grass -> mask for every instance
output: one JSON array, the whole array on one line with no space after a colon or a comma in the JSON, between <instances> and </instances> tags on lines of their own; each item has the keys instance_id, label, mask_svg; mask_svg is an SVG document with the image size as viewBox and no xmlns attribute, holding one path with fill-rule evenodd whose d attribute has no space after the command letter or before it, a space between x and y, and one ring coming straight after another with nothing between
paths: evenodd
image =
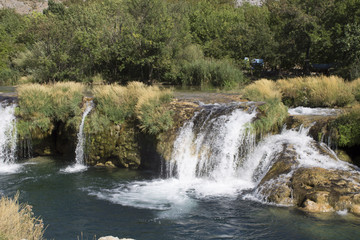
<instances>
[{"instance_id":1,"label":"grass","mask_svg":"<svg viewBox=\"0 0 360 240\"><path fill-rule=\"evenodd\" d=\"M293 106L323 107L343 107L354 102L355 98L352 92L352 88L350 84L345 82L342 78L334 76L327 77L325 76L318 77L301 77L282 80L277 81L277 86L280 90L283 97L283 101L286 105Z\"/></svg>"},{"instance_id":2,"label":"grass","mask_svg":"<svg viewBox=\"0 0 360 240\"><path fill-rule=\"evenodd\" d=\"M83 84L71 82L59 82L54 84L28 84L22 85L17 88L19 101L16 113L20 120L18 122L18 129L20 136L28 136L32 133L38 132L38 134L50 134L54 126L54 122L58 121L65 122L72 122L75 128L80 120L75 121L71 121L81 115L81 109L83 94L85 87Z\"/></svg>"},{"instance_id":3,"label":"grass","mask_svg":"<svg viewBox=\"0 0 360 240\"><path fill-rule=\"evenodd\" d=\"M323 76L318 77L299 77L279 80L275 82L270 80L264 79L259 80L249 85L244 89L243 96L253 101L266 101L269 99L281 99L284 104L288 106L327 107L343 107L354 103L356 99L360 99L360 80L357 80L351 83L346 82L341 78L334 76L329 77Z\"/></svg>"},{"instance_id":4,"label":"grass","mask_svg":"<svg viewBox=\"0 0 360 240\"><path fill-rule=\"evenodd\" d=\"M245 84L246 80L243 75L242 71L240 70L230 62L223 60L200 59L192 62L185 63L180 70L179 77L180 81L183 85L192 86L209 86L218 87L226 89L231 89Z\"/></svg>"},{"instance_id":5,"label":"grass","mask_svg":"<svg viewBox=\"0 0 360 240\"><path fill-rule=\"evenodd\" d=\"M281 99L282 95L280 91L277 87L275 82L270 80L265 79L261 79L245 87L243 96L253 101L264 101L272 99Z\"/></svg>"},{"instance_id":6,"label":"grass","mask_svg":"<svg viewBox=\"0 0 360 240\"><path fill-rule=\"evenodd\" d=\"M168 129L172 126L172 112L166 107L166 103L170 102L172 94L169 90L162 90L154 86L146 86L145 84L138 82L130 82L126 87L117 85L103 85L97 86L93 89L94 97L94 101L96 104L96 112L90 118L91 132L94 133L101 131L111 122L121 125L127 121L138 121L139 128L144 132L152 134L157 134Z\"/></svg>"},{"instance_id":7,"label":"grass","mask_svg":"<svg viewBox=\"0 0 360 240\"><path fill-rule=\"evenodd\" d=\"M259 118L255 120L252 124L256 134L260 136L269 133L273 131L278 131L283 125L288 115L288 108L278 99L275 98L271 99L267 99L266 104L262 105L257 108L259 109L261 114Z\"/></svg>"},{"instance_id":8,"label":"grass","mask_svg":"<svg viewBox=\"0 0 360 240\"><path fill-rule=\"evenodd\" d=\"M168 90L161 91L158 87L153 87L140 96L137 103L135 109L136 116L140 123L139 126L142 131L150 134L155 135L168 130L172 127L173 123L173 112L167 107L167 103L171 101L172 97L172 93Z\"/></svg>"},{"instance_id":9,"label":"grass","mask_svg":"<svg viewBox=\"0 0 360 240\"><path fill-rule=\"evenodd\" d=\"M354 81L350 82L351 90L352 88L352 93L357 101L360 102L360 78L356 79Z\"/></svg>"},{"instance_id":10,"label":"grass","mask_svg":"<svg viewBox=\"0 0 360 240\"><path fill-rule=\"evenodd\" d=\"M334 136L338 146L341 147L352 147L360 144L360 124L359 126L360 118L360 105L355 105L354 107L349 110L346 114L340 116L334 121L332 125L332 129L335 130L335 136Z\"/></svg>"},{"instance_id":11,"label":"grass","mask_svg":"<svg viewBox=\"0 0 360 240\"><path fill-rule=\"evenodd\" d=\"M2 197L0 200L0 239L8 240L19 239L39 240L43 238L44 231L45 231L43 222L40 218L36 218L33 213L30 205L25 204L21 204L18 202L19 194L17 193L14 198Z\"/></svg>"}]
</instances>

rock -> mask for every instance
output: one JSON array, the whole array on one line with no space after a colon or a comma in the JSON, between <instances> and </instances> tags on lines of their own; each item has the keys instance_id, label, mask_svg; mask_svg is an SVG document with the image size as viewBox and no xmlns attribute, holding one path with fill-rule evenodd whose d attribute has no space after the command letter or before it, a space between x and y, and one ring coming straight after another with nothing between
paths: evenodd
<instances>
[{"instance_id":1,"label":"rock","mask_svg":"<svg viewBox=\"0 0 360 240\"><path fill-rule=\"evenodd\" d=\"M289 173L292 169L294 167L298 165L298 163L296 160L297 154L294 149L291 145L287 144L283 145L283 151L272 159L273 164L269 170L263 178L260 183L261 184L272 179L274 179L280 176L281 175Z\"/></svg>"},{"instance_id":2,"label":"rock","mask_svg":"<svg viewBox=\"0 0 360 240\"><path fill-rule=\"evenodd\" d=\"M293 205L304 211L316 213L327 212L332 212L346 210L355 214L360 214L360 172L350 168L349 170L333 169L326 169L318 167L304 168L306 167L299 167L297 160L297 154L291 145L285 144L282 152L276 155L272 161L273 163L269 170L260 182L256 192L264 201L284 205ZM326 151L318 144L314 143L314 147L317 147L322 154L326 154ZM330 159L335 157L328 153Z\"/></svg>"},{"instance_id":3,"label":"rock","mask_svg":"<svg viewBox=\"0 0 360 240\"><path fill-rule=\"evenodd\" d=\"M105 167L105 164L103 163L98 163L94 166L97 167Z\"/></svg>"},{"instance_id":4,"label":"rock","mask_svg":"<svg viewBox=\"0 0 360 240\"><path fill-rule=\"evenodd\" d=\"M321 212L332 212L335 210L328 204L320 204L315 202L308 199L304 202L304 208L302 209L308 212L318 213Z\"/></svg>"},{"instance_id":5,"label":"rock","mask_svg":"<svg viewBox=\"0 0 360 240\"><path fill-rule=\"evenodd\" d=\"M110 161L106 161L108 162L105 162L104 166L105 164L105 167L110 168L116 168L116 166Z\"/></svg>"},{"instance_id":6,"label":"rock","mask_svg":"<svg viewBox=\"0 0 360 240\"><path fill-rule=\"evenodd\" d=\"M350 157L345 151L338 149L334 152L336 152L338 158L343 161L350 163L353 163L352 159Z\"/></svg>"},{"instance_id":7,"label":"rock","mask_svg":"<svg viewBox=\"0 0 360 240\"><path fill-rule=\"evenodd\" d=\"M97 240L135 240L131 238L121 238L121 239L117 237L109 236L104 236L106 237L101 237Z\"/></svg>"}]
</instances>

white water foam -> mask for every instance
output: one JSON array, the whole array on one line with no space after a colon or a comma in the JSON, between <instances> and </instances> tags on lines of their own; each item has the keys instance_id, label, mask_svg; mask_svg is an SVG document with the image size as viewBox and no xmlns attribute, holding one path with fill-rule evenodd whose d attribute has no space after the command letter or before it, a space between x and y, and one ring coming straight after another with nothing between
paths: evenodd
<instances>
[{"instance_id":1,"label":"white water foam","mask_svg":"<svg viewBox=\"0 0 360 240\"><path fill-rule=\"evenodd\" d=\"M339 109L323 108L314 108L304 107L300 106L300 107L293 108L289 108L287 112L291 115L311 115L324 116L328 116L337 115L340 111Z\"/></svg>"},{"instance_id":2,"label":"white water foam","mask_svg":"<svg viewBox=\"0 0 360 240\"><path fill-rule=\"evenodd\" d=\"M290 130L284 129L281 134L267 136L255 146L255 137L249 129L249 125L257 115L255 111L247 112L234 106L214 105L203 105L203 110L199 112L181 128L178 136L174 144L172 158L167 167L167 179L163 180L141 181L123 184L113 189L101 190L92 190L90 194L117 204L139 208L144 208L170 211L172 215L191 211L191 206L196 206L196 199L206 199L216 197L236 197L244 191L256 189L259 183L273 164L274 159L283 151L285 145L290 146L295 153L298 165L293 167L320 167L330 169L353 169L351 165L338 160L335 155L331 157L321 154L316 142L308 134L308 129ZM250 196L254 199L261 200L255 196ZM322 149L332 155L327 149Z\"/></svg>"},{"instance_id":3,"label":"white water foam","mask_svg":"<svg viewBox=\"0 0 360 240\"><path fill-rule=\"evenodd\" d=\"M12 104L0 103L0 114L1 118L0 125L0 173L14 173L18 171L21 167L21 165L15 163L16 157L16 150L17 136L16 125L15 110L16 104Z\"/></svg>"},{"instance_id":4,"label":"white water foam","mask_svg":"<svg viewBox=\"0 0 360 240\"><path fill-rule=\"evenodd\" d=\"M87 115L89 114L93 107L93 105L92 101L86 103L86 108L83 114L82 119L77 136L77 140L78 140L75 152L76 156L76 160L74 165L69 166L62 170L60 171L67 173L72 173L84 171L88 168L87 167L84 163L84 155L85 137L83 131L85 120Z\"/></svg>"},{"instance_id":5,"label":"white water foam","mask_svg":"<svg viewBox=\"0 0 360 240\"><path fill-rule=\"evenodd\" d=\"M217 104L217 105L208 106L201 112L197 113L193 119L185 124L181 129L179 135L174 144L174 151L168 167L168 179L159 179L151 181L142 181L123 184L113 189L91 191L91 195L120 205L160 210L167 210L167 217L187 212L196 205L196 199L201 199L215 197L236 197L238 192L244 189L252 188L253 184L250 178L241 178L239 158L251 150L250 146L254 146L254 136L249 129L249 124L256 116L255 110L249 113L237 108L225 114L220 114L225 106Z\"/></svg>"}]
</instances>

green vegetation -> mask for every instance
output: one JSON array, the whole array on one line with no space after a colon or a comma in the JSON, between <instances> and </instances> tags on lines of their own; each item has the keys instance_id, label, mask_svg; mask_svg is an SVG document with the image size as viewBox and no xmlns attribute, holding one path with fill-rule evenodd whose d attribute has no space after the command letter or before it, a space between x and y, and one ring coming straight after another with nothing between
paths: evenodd
<instances>
[{"instance_id":1,"label":"green vegetation","mask_svg":"<svg viewBox=\"0 0 360 240\"><path fill-rule=\"evenodd\" d=\"M100 132L104 127L109 125L111 122L116 125L120 125L126 122L132 122L137 121L140 129L145 132L155 135L170 128L172 124L172 112L165 106L172 100L172 95L170 91L161 90L157 87L151 86L147 86L140 82L130 82L126 87L115 85L107 85L97 86L93 89L94 95L94 101L96 105L95 112L90 118L90 126L92 126L88 131L96 133L99 128Z\"/></svg>"},{"instance_id":2,"label":"green vegetation","mask_svg":"<svg viewBox=\"0 0 360 240\"><path fill-rule=\"evenodd\" d=\"M245 80L243 74L239 69L229 62L222 60L223 61L209 60L202 59L187 63L183 65L180 71L179 77L182 84L186 86L188 85L193 86L210 86L223 88L228 89L236 88L245 84Z\"/></svg>"},{"instance_id":3,"label":"green vegetation","mask_svg":"<svg viewBox=\"0 0 360 240\"><path fill-rule=\"evenodd\" d=\"M337 118L332 125L332 129L336 130L335 138L337 143L339 147L351 147L360 145L360 124L359 126L360 118L360 107L358 106L353 108L349 111L349 112Z\"/></svg>"},{"instance_id":4,"label":"green vegetation","mask_svg":"<svg viewBox=\"0 0 360 240\"><path fill-rule=\"evenodd\" d=\"M17 123L18 127L18 132L21 137L30 137L31 133L35 134L37 136L49 135L54 128L56 122L69 123L68 127L73 127L75 130L80 120L81 110L81 106L83 98L83 93L85 89L84 85L79 83L67 82L62 83L48 84L49 85L32 84L22 85L17 88L19 100L18 106L16 114L19 119Z\"/></svg>"},{"instance_id":5,"label":"green vegetation","mask_svg":"<svg viewBox=\"0 0 360 240\"><path fill-rule=\"evenodd\" d=\"M356 98L351 94L352 88L350 84L343 81L343 79L334 76L330 77L323 77L315 77L295 78L277 81L278 88L281 90L283 96L283 100L287 105L294 106L324 107L343 107L354 102Z\"/></svg>"},{"instance_id":6,"label":"green vegetation","mask_svg":"<svg viewBox=\"0 0 360 240\"><path fill-rule=\"evenodd\" d=\"M321 76L319 77L301 77L279 80L275 82L270 80L262 79L255 82L247 86L244 90L244 96L254 101L265 101L268 99L281 99L285 105L294 107L298 106L319 107L343 107L355 103L355 101L358 97L360 87L358 80L351 82L346 82L341 78L333 76L329 77Z\"/></svg>"},{"instance_id":7,"label":"green vegetation","mask_svg":"<svg viewBox=\"0 0 360 240\"><path fill-rule=\"evenodd\" d=\"M267 99L266 103L263 105L258 107L261 113L261 116L253 122L253 126L255 130L256 134L258 134L262 135L267 134L273 131L274 132L278 132L279 128L283 126L284 122L288 116L288 108L278 99Z\"/></svg>"},{"instance_id":8,"label":"green vegetation","mask_svg":"<svg viewBox=\"0 0 360 240\"><path fill-rule=\"evenodd\" d=\"M18 192L13 198L1 197L0 202L0 239L4 240L19 239L33 239L39 240L43 239L43 235L45 230L44 225L42 219L35 217L31 206L26 204L19 204L18 198L19 198Z\"/></svg>"},{"instance_id":9,"label":"green vegetation","mask_svg":"<svg viewBox=\"0 0 360 240\"><path fill-rule=\"evenodd\" d=\"M134 80L146 83L163 82L175 84L193 84L198 85L209 84L223 88L232 88L245 83L241 70L249 72L257 71L244 62L244 57L264 59L266 69L285 71L297 69L305 70L309 69L309 63L323 63L332 64L335 73L347 79L356 79L359 75L360 43L360 18L357 13L360 9L360 5L354 0L334 0L330 2L290 0L267 0L260 6L254 6L247 3L238 6L232 1L208 0L183 1L161 0L145 0L68 1L61 3L50 0L48 9L44 10L43 14L37 13L22 16L11 10L0 9L0 84L14 84L24 81L43 83L57 81L93 82L100 75L106 82L124 84Z\"/></svg>"},{"instance_id":10,"label":"green vegetation","mask_svg":"<svg viewBox=\"0 0 360 240\"><path fill-rule=\"evenodd\" d=\"M88 121L89 125L87 129L88 133L95 133L102 132L112 124L119 125L126 123L133 122L137 124L142 131L154 135L167 130L172 126L172 113L167 105L172 100L172 93L167 90L162 90L154 86L147 86L140 82L130 82L126 87L117 85L103 85L95 86L93 89L95 107ZM27 138L36 136L40 138L49 135L59 123L64 123L66 128L77 129L80 123L85 89L85 85L80 83L68 82L42 85L38 84L28 84L19 86L18 89L19 102L16 114L19 119L17 122L19 136Z\"/></svg>"},{"instance_id":11,"label":"green vegetation","mask_svg":"<svg viewBox=\"0 0 360 240\"><path fill-rule=\"evenodd\" d=\"M260 135L266 134L272 131L277 131L283 124L288 115L288 109L281 101L281 92L277 87L275 82L270 80L262 79L247 86L244 90L244 97L245 97L253 101L263 101L266 103L258 107L261 113L260 117L253 122L253 127L256 133Z\"/></svg>"}]
</instances>

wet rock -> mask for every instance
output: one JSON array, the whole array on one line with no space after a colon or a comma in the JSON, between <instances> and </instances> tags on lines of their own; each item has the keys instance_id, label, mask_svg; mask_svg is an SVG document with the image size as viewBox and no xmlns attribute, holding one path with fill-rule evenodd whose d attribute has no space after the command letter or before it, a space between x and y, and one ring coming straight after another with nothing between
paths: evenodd
<instances>
[{"instance_id":1,"label":"wet rock","mask_svg":"<svg viewBox=\"0 0 360 240\"><path fill-rule=\"evenodd\" d=\"M272 165L267 173L261 181L256 191L264 201L284 205L292 205L297 207L304 211L317 213L326 212L332 212L346 210L356 214L360 214L360 172L353 168L349 165L350 170L334 169L326 169L318 167L299 167L296 153L291 145L285 144L283 147L283 151L274 157ZM323 149L318 144L314 143L314 147L318 147L319 153L328 154L329 158L334 157Z\"/></svg>"},{"instance_id":2,"label":"wet rock","mask_svg":"<svg viewBox=\"0 0 360 240\"><path fill-rule=\"evenodd\" d=\"M135 240L131 238L121 238L121 239L117 237L109 236L104 236L106 237L101 237L97 240Z\"/></svg>"},{"instance_id":3,"label":"wet rock","mask_svg":"<svg viewBox=\"0 0 360 240\"><path fill-rule=\"evenodd\" d=\"M105 164L105 167L110 168L116 168L116 166L110 161L106 161L108 162L105 162L104 166Z\"/></svg>"},{"instance_id":4,"label":"wet rock","mask_svg":"<svg viewBox=\"0 0 360 240\"><path fill-rule=\"evenodd\" d=\"M261 193L265 196L265 200L278 204L288 205L289 204L296 206L305 211L317 213L322 212L331 212L345 210L356 214L360 214L360 175L358 171L336 170L332 170L316 167L312 168L301 168L294 170L292 176L287 175L283 175L265 182L259 188Z\"/></svg>"}]
</instances>

